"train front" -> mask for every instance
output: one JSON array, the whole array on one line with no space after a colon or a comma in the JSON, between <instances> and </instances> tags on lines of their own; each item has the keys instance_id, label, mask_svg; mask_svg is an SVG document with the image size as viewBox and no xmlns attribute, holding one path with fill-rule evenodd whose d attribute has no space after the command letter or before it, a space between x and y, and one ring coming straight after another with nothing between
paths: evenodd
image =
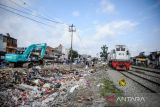
<instances>
[{"instance_id":1,"label":"train front","mask_svg":"<svg viewBox=\"0 0 160 107\"><path fill-rule=\"evenodd\" d=\"M116 48L115 49L111 51L110 56L110 64L114 69L119 70L129 70L131 66L130 58L130 54L128 49L127 49L125 45L116 45Z\"/></svg>"}]
</instances>

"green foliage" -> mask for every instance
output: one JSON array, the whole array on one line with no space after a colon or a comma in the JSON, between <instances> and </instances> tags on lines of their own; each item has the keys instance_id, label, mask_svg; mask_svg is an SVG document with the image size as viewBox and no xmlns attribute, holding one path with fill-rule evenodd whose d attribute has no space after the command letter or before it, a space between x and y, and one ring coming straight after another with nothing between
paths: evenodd
<instances>
[{"instance_id":1,"label":"green foliage","mask_svg":"<svg viewBox=\"0 0 160 107\"><path fill-rule=\"evenodd\" d=\"M115 98L124 96L123 91L115 87L114 83L111 81L106 79L102 79L101 83L103 84L101 88L100 89L100 95L104 97L105 99L106 97L107 96L114 95L117 97ZM127 102L121 101L123 102L117 101L118 102L114 101L116 102L114 103L107 102L109 103L104 106L107 107L116 107L114 106L119 107L135 107L133 105Z\"/></svg>"},{"instance_id":2,"label":"green foliage","mask_svg":"<svg viewBox=\"0 0 160 107\"><path fill-rule=\"evenodd\" d=\"M115 87L115 86L112 81L105 79L103 79L102 82L103 86L101 87L101 91L100 92L101 96L105 96L104 97L111 93L119 94L123 92L122 91Z\"/></svg>"},{"instance_id":3,"label":"green foliage","mask_svg":"<svg viewBox=\"0 0 160 107\"><path fill-rule=\"evenodd\" d=\"M74 50L72 50L72 59L71 57L73 63L73 59L78 57L78 52ZM69 59L71 56L71 49L70 49L68 57Z\"/></svg>"},{"instance_id":4,"label":"green foliage","mask_svg":"<svg viewBox=\"0 0 160 107\"><path fill-rule=\"evenodd\" d=\"M145 54L145 52L140 52L139 55L144 56Z\"/></svg>"},{"instance_id":5,"label":"green foliage","mask_svg":"<svg viewBox=\"0 0 160 107\"><path fill-rule=\"evenodd\" d=\"M108 47L105 45L104 45L101 47L102 51L101 53L100 51L100 57L103 57L105 61L106 59L107 61L108 55L107 51L108 53Z\"/></svg>"}]
</instances>

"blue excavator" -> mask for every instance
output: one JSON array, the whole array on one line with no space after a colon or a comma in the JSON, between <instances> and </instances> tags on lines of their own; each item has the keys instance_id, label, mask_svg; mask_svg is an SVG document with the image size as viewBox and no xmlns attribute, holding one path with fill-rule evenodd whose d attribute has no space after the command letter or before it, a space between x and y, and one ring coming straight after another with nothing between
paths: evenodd
<instances>
[{"instance_id":1,"label":"blue excavator","mask_svg":"<svg viewBox=\"0 0 160 107\"><path fill-rule=\"evenodd\" d=\"M14 67L22 67L26 66L30 68L31 67L35 64L42 64L44 63L43 59L46 51L47 45L46 43L41 43L43 44L33 44L27 47L22 54L6 54L5 57L5 61L9 66ZM35 49L40 50L40 55L31 55L33 54L33 50L37 50Z\"/></svg>"}]
</instances>

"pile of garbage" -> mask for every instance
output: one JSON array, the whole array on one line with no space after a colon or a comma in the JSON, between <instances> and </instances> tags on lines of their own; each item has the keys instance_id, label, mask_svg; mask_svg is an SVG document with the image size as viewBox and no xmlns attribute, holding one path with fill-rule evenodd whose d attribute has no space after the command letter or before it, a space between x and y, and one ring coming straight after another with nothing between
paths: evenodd
<instances>
[{"instance_id":1,"label":"pile of garbage","mask_svg":"<svg viewBox=\"0 0 160 107\"><path fill-rule=\"evenodd\" d=\"M94 69L85 70L83 69L75 69L71 70L70 71L69 66L62 65L58 66L53 64L48 66L43 67L37 66L29 69L21 68L14 69L2 70L0 72L0 83L1 81L0 90L0 106L6 106L10 107L15 106L25 106L33 107L60 106L64 105L68 101L75 90L81 87L88 87L88 81L85 80L85 77L90 74L96 72L96 70Z\"/></svg>"}]
</instances>

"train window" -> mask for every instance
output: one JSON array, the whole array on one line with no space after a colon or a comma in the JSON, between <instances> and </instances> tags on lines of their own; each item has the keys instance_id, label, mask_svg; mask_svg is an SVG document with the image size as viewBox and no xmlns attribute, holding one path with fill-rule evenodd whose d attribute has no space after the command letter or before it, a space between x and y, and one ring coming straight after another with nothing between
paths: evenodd
<instances>
[{"instance_id":1,"label":"train window","mask_svg":"<svg viewBox=\"0 0 160 107\"><path fill-rule=\"evenodd\" d=\"M116 48L116 51L120 51L120 48Z\"/></svg>"},{"instance_id":2,"label":"train window","mask_svg":"<svg viewBox=\"0 0 160 107\"><path fill-rule=\"evenodd\" d=\"M125 51L125 48L121 48L121 51Z\"/></svg>"}]
</instances>

